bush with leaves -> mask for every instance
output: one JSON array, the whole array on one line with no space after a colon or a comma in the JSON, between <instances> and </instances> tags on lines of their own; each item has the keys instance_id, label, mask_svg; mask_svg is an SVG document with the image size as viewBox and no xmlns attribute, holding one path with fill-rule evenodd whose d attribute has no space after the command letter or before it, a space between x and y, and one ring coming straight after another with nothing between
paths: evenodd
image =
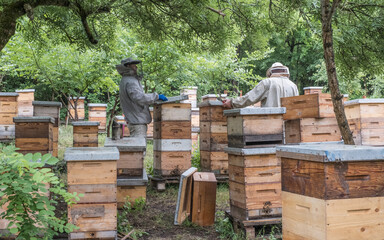
<instances>
[{"instance_id":1,"label":"bush with leaves","mask_svg":"<svg viewBox=\"0 0 384 240\"><path fill-rule=\"evenodd\" d=\"M59 232L72 232L77 227L64 220L55 217L54 206L57 202L49 198L47 192L46 184L50 184L49 191L64 198L65 202L72 204L74 200L78 201L80 197L75 194L68 193L64 188L64 184L60 182L57 176L51 172L51 168L44 168L45 165L53 165L57 163L58 159L53 157L49 154L42 155L39 153L23 155L15 152L14 146L0 146L0 205L8 204L7 210L0 214L0 219L4 219L9 221L8 228L10 233L17 235L17 239L51 239Z\"/></svg>"}]
</instances>

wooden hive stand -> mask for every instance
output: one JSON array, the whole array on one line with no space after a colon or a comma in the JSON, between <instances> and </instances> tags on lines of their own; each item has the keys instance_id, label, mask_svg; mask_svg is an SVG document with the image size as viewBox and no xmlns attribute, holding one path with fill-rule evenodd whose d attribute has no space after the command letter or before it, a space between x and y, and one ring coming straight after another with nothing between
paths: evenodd
<instances>
[{"instance_id":1,"label":"wooden hive stand","mask_svg":"<svg viewBox=\"0 0 384 240\"><path fill-rule=\"evenodd\" d=\"M43 101L34 101L32 102L33 108L33 116L43 116L50 117L54 118L53 131L53 146L52 155L56 157L58 157L58 141L59 137L60 115L60 110L62 106L63 105L59 102Z\"/></svg>"},{"instance_id":2,"label":"wooden hive stand","mask_svg":"<svg viewBox=\"0 0 384 240\"><path fill-rule=\"evenodd\" d=\"M105 133L106 131L107 111L107 104L97 103L89 103L88 106L88 120L91 121L99 122L101 124L98 126L99 132L100 133Z\"/></svg>"},{"instance_id":3,"label":"wooden hive stand","mask_svg":"<svg viewBox=\"0 0 384 240\"><path fill-rule=\"evenodd\" d=\"M344 105L345 113L354 138L355 144L361 145L384 146L384 99L358 99L345 102Z\"/></svg>"},{"instance_id":4,"label":"wooden hive stand","mask_svg":"<svg viewBox=\"0 0 384 240\"><path fill-rule=\"evenodd\" d=\"M32 102L34 101L34 97L35 89L25 89L23 90L15 90L17 91L15 92L19 94L18 101L18 116L33 116L33 107Z\"/></svg>"},{"instance_id":5,"label":"wooden hive stand","mask_svg":"<svg viewBox=\"0 0 384 240\"><path fill-rule=\"evenodd\" d=\"M18 113L18 98L19 94L18 93L8 92L0 92L0 142L8 142L12 141L15 137L15 125L13 121L13 117L16 117Z\"/></svg>"},{"instance_id":6,"label":"wooden hive stand","mask_svg":"<svg viewBox=\"0 0 384 240\"><path fill-rule=\"evenodd\" d=\"M384 234L382 226L384 197L384 177L382 170L384 166L384 147L360 146L337 144L306 144L308 145L280 146L276 149L277 156L281 159L282 179L282 208L283 236L284 240L303 239L327 240L340 239L381 239Z\"/></svg>"},{"instance_id":7,"label":"wooden hive stand","mask_svg":"<svg viewBox=\"0 0 384 240\"><path fill-rule=\"evenodd\" d=\"M85 121L87 122L72 122L73 128L73 146L76 147L98 147L98 130L99 122L91 122Z\"/></svg>"},{"instance_id":8,"label":"wooden hive stand","mask_svg":"<svg viewBox=\"0 0 384 240\"><path fill-rule=\"evenodd\" d=\"M76 192L84 195L79 202L68 207L68 221L80 228L69 234L69 239L99 239L112 240L116 239L117 233L117 161L119 158L119 152L117 148L113 147L95 148L97 147L88 147L84 148L67 148L63 158L67 163L67 169L68 192Z\"/></svg>"},{"instance_id":9,"label":"wooden hive stand","mask_svg":"<svg viewBox=\"0 0 384 240\"><path fill-rule=\"evenodd\" d=\"M18 152L25 154L30 153L38 153L44 154L48 153L52 154L53 148L53 125L55 121L52 117L14 117L13 121L15 122L15 147L19 148Z\"/></svg>"},{"instance_id":10,"label":"wooden hive stand","mask_svg":"<svg viewBox=\"0 0 384 240\"><path fill-rule=\"evenodd\" d=\"M200 109L200 164L202 171L206 171L215 173L217 179L228 179L228 154L223 151L228 146L227 127L227 118L223 114L224 109L221 101L215 100L205 100L208 98L213 98L214 94L203 96L203 101L197 105Z\"/></svg>"}]
</instances>

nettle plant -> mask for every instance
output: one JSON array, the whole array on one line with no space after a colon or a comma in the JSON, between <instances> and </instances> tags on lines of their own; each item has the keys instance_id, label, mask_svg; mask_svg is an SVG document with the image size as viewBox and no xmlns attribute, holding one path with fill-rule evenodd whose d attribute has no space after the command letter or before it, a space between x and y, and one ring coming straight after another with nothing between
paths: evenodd
<instances>
[{"instance_id":1,"label":"nettle plant","mask_svg":"<svg viewBox=\"0 0 384 240\"><path fill-rule=\"evenodd\" d=\"M43 168L47 165L55 165L59 160L49 154L42 155L39 153L22 155L22 154L15 152L15 147L11 146L4 146L0 145L0 206L6 206L5 210L0 215L0 219L7 220L9 223L7 227L10 233L16 235L18 239L52 239L57 233L70 232L77 227L64 220L57 218L54 214L56 201L49 198L49 192L50 192L62 197L66 203L71 204L79 200L79 196L75 193L71 194L64 189L64 184L60 182L59 178L52 173L50 168ZM48 192L47 186L50 186Z\"/></svg>"}]
</instances>

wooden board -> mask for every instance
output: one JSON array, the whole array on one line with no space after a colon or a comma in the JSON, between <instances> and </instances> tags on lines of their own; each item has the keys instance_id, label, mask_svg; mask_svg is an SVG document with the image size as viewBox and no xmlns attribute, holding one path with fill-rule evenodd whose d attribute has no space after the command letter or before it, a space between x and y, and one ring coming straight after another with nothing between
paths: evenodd
<instances>
[{"instance_id":1,"label":"wooden board","mask_svg":"<svg viewBox=\"0 0 384 240\"><path fill-rule=\"evenodd\" d=\"M281 183L281 171L280 166L269 166L246 168L237 166L229 165L228 169L229 175L229 180L239 183L244 184L255 184L260 183L258 184L271 183Z\"/></svg>"},{"instance_id":2,"label":"wooden board","mask_svg":"<svg viewBox=\"0 0 384 240\"><path fill-rule=\"evenodd\" d=\"M15 137L18 138L48 138L53 140L53 125L52 123L44 122L18 122L16 123L15 124Z\"/></svg>"},{"instance_id":3,"label":"wooden board","mask_svg":"<svg viewBox=\"0 0 384 240\"><path fill-rule=\"evenodd\" d=\"M106 111L89 111L88 113L88 117L93 118L106 118Z\"/></svg>"},{"instance_id":4,"label":"wooden board","mask_svg":"<svg viewBox=\"0 0 384 240\"><path fill-rule=\"evenodd\" d=\"M283 119L282 114L269 114L271 115L266 115L234 116L228 116L227 122L228 132L228 136L235 135L233 136L254 135L268 135L283 134Z\"/></svg>"},{"instance_id":5,"label":"wooden board","mask_svg":"<svg viewBox=\"0 0 384 240\"><path fill-rule=\"evenodd\" d=\"M228 154L224 152L205 151L201 150L200 151L200 165L202 170L205 171L209 171L213 172L217 174L228 174Z\"/></svg>"},{"instance_id":6,"label":"wooden board","mask_svg":"<svg viewBox=\"0 0 384 240\"><path fill-rule=\"evenodd\" d=\"M177 176L181 175L181 173L185 171L191 167L191 152L189 151L176 151L172 152L172 151L168 152L154 151L154 171L155 175L162 176Z\"/></svg>"},{"instance_id":7,"label":"wooden board","mask_svg":"<svg viewBox=\"0 0 384 240\"><path fill-rule=\"evenodd\" d=\"M313 94L323 93L322 92L322 87L321 89L319 88L315 89L304 89L304 95Z\"/></svg>"},{"instance_id":8,"label":"wooden board","mask_svg":"<svg viewBox=\"0 0 384 240\"><path fill-rule=\"evenodd\" d=\"M130 204L134 204L136 199L142 198L146 199L146 193L147 187L146 185L144 186L118 186L117 189L117 208L123 208L124 205L127 199L132 203Z\"/></svg>"},{"instance_id":9,"label":"wooden board","mask_svg":"<svg viewBox=\"0 0 384 240\"><path fill-rule=\"evenodd\" d=\"M52 151L53 147L53 143L52 139L46 138L16 138L15 142L15 146L21 151L30 151L28 150L35 151Z\"/></svg>"},{"instance_id":10,"label":"wooden board","mask_svg":"<svg viewBox=\"0 0 384 240\"><path fill-rule=\"evenodd\" d=\"M116 240L117 238L117 231L115 230L111 231L98 231L80 232L75 232L69 233L69 239L72 240L76 240L93 239L112 240Z\"/></svg>"},{"instance_id":11,"label":"wooden board","mask_svg":"<svg viewBox=\"0 0 384 240\"><path fill-rule=\"evenodd\" d=\"M283 144L284 137L283 133L279 133L281 134L274 134L252 135L229 135L228 138L228 147L237 148L251 148L267 146L275 146L281 144Z\"/></svg>"},{"instance_id":12,"label":"wooden board","mask_svg":"<svg viewBox=\"0 0 384 240\"><path fill-rule=\"evenodd\" d=\"M154 139L153 142L153 150L156 151L183 151L191 151L192 145L191 139Z\"/></svg>"},{"instance_id":13,"label":"wooden board","mask_svg":"<svg viewBox=\"0 0 384 240\"><path fill-rule=\"evenodd\" d=\"M18 110L18 103L16 102L2 102L0 99L0 113L12 113L16 114Z\"/></svg>"},{"instance_id":14,"label":"wooden board","mask_svg":"<svg viewBox=\"0 0 384 240\"><path fill-rule=\"evenodd\" d=\"M15 137L15 125L0 125L0 139L14 139Z\"/></svg>"},{"instance_id":15,"label":"wooden board","mask_svg":"<svg viewBox=\"0 0 384 240\"><path fill-rule=\"evenodd\" d=\"M376 118L383 118L384 116L384 103L359 103L361 104L348 105L344 106L346 116L348 120L351 119L355 119Z\"/></svg>"},{"instance_id":16,"label":"wooden board","mask_svg":"<svg viewBox=\"0 0 384 240\"><path fill-rule=\"evenodd\" d=\"M116 179L117 174L116 161L89 161L83 162L79 161L77 162L67 162L67 179L68 185L91 184L116 184Z\"/></svg>"},{"instance_id":17,"label":"wooden board","mask_svg":"<svg viewBox=\"0 0 384 240\"><path fill-rule=\"evenodd\" d=\"M200 226L211 226L214 224L215 216L216 192L217 182L214 173L200 172L195 172L193 175L193 181L192 202L191 221L196 224Z\"/></svg>"},{"instance_id":18,"label":"wooden board","mask_svg":"<svg viewBox=\"0 0 384 240\"><path fill-rule=\"evenodd\" d=\"M227 122L200 122L200 133L220 133L227 134Z\"/></svg>"},{"instance_id":19,"label":"wooden board","mask_svg":"<svg viewBox=\"0 0 384 240\"><path fill-rule=\"evenodd\" d=\"M341 134L337 122L336 118L300 118L302 119L289 120L285 121L285 143L315 142L340 141L341 139Z\"/></svg>"},{"instance_id":20,"label":"wooden board","mask_svg":"<svg viewBox=\"0 0 384 240\"><path fill-rule=\"evenodd\" d=\"M98 147L98 143L75 143L74 142L73 147Z\"/></svg>"},{"instance_id":21,"label":"wooden board","mask_svg":"<svg viewBox=\"0 0 384 240\"><path fill-rule=\"evenodd\" d=\"M106 204L75 204L69 207L68 208L68 221L73 224L80 228L76 229L72 232L92 232L112 230L116 230L117 226L117 207L116 203L110 203Z\"/></svg>"},{"instance_id":22,"label":"wooden board","mask_svg":"<svg viewBox=\"0 0 384 240\"><path fill-rule=\"evenodd\" d=\"M285 121L286 120L296 119L303 118L318 118L331 117L335 117L333 109L332 99L330 94L324 93L320 93L318 94L313 94L303 95L291 97L281 98L281 103L282 107L286 107L286 114L283 115Z\"/></svg>"},{"instance_id":23,"label":"wooden board","mask_svg":"<svg viewBox=\"0 0 384 240\"><path fill-rule=\"evenodd\" d=\"M84 194L77 203L77 204L86 203L112 203L116 202L116 198L117 188L115 184L83 184L81 185L68 185L68 192L72 193L75 192L79 194Z\"/></svg>"},{"instance_id":24,"label":"wooden board","mask_svg":"<svg viewBox=\"0 0 384 240\"><path fill-rule=\"evenodd\" d=\"M154 122L167 121L191 121L191 105L187 103L165 103L163 104L154 106L153 117Z\"/></svg>"},{"instance_id":25,"label":"wooden board","mask_svg":"<svg viewBox=\"0 0 384 240\"><path fill-rule=\"evenodd\" d=\"M0 102L17 102L18 96L0 96Z\"/></svg>"},{"instance_id":26,"label":"wooden board","mask_svg":"<svg viewBox=\"0 0 384 240\"><path fill-rule=\"evenodd\" d=\"M73 130L74 135L75 133L82 134L97 134L98 132L98 126L75 126L74 125Z\"/></svg>"},{"instance_id":27,"label":"wooden board","mask_svg":"<svg viewBox=\"0 0 384 240\"><path fill-rule=\"evenodd\" d=\"M209 106L205 107L201 107L199 113L200 111L200 122L210 122L208 121L217 122L225 122L227 121L227 117L223 115L224 108L221 106Z\"/></svg>"},{"instance_id":28,"label":"wooden board","mask_svg":"<svg viewBox=\"0 0 384 240\"><path fill-rule=\"evenodd\" d=\"M34 116L49 116L57 119L58 118L60 117L60 107L56 106L44 106L34 105Z\"/></svg>"},{"instance_id":29,"label":"wooden board","mask_svg":"<svg viewBox=\"0 0 384 240\"><path fill-rule=\"evenodd\" d=\"M93 143L98 143L98 133L74 133L73 136L73 142L74 144L79 143L86 143L84 144Z\"/></svg>"},{"instance_id":30,"label":"wooden board","mask_svg":"<svg viewBox=\"0 0 384 240\"><path fill-rule=\"evenodd\" d=\"M282 189L284 191L321 199L342 199L368 197L384 196L384 175L382 174L384 167L384 161L371 161L332 163L322 163L290 159L282 157Z\"/></svg>"},{"instance_id":31,"label":"wooden board","mask_svg":"<svg viewBox=\"0 0 384 240\"><path fill-rule=\"evenodd\" d=\"M144 156L143 152L120 152L120 158L117 162L117 169L118 175L120 175L141 176L144 162Z\"/></svg>"},{"instance_id":32,"label":"wooden board","mask_svg":"<svg viewBox=\"0 0 384 240\"><path fill-rule=\"evenodd\" d=\"M180 181L178 193L178 197L177 201L174 221L174 225L180 225L189 217L191 212L192 194L192 178L193 174L197 171L197 168L192 167L183 173L180 178Z\"/></svg>"},{"instance_id":33,"label":"wooden board","mask_svg":"<svg viewBox=\"0 0 384 240\"><path fill-rule=\"evenodd\" d=\"M12 125L14 124L13 119L13 117L15 117L18 115L15 113L0 113L0 125Z\"/></svg>"},{"instance_id":34,"label":"wooden board","mask_svg":"<svg viewBox=\"0 0 384 240\"><path fill-rule=\"evenodd\" d=\"M259 167L276 166L280 166L280 159L275 155L277 154L271 154L251 155L242 156L230 154L228 156L228 162L230 165L242 167Z\"/></svg>"},{"instance_id":35,"label":"wooden board","mask_svg":"<svg viewBox=\"0 0 384 240\"><path fill-rule=\"evenodd\" d=\"M189 121L168 121L166 122L154 122L154 124L153 135L154 139L190 139L191 137L191 122Z\"/></svg>"},{"instance_id":36,"label":"wooden board","mask_svg":"<svg viewBox=\"0 0 384 240\"><path fill-rule=\"evenodd\" d=\"M232 216L240 220L245 221L253 220L262 219L274 218L281 217L282 213L282 209L281 207L273 208L266 204L266 207L262 209L248 209L240 208L234 205L230 204L230 211ZM266 220L265 224L269 223Z\"/></svg>"},{"instance_id":37,"label":"wooden board","mask_svg":"<svg viewBox=\"0 0 384 240\"><path fill-rule=\"evenodd\" d=\"M200 134L200 150L207 151L223 151L227 146L228 148L228 138L227 134L223 133L211 133L203 132L201 133Z\"/></svg>"}]
</instances>

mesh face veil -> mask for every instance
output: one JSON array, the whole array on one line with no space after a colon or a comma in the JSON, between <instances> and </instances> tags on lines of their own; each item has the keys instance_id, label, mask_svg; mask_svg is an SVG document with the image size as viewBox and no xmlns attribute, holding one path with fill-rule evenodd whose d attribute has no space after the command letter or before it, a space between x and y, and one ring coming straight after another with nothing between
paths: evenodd
<instances>
[{"instance_id":1,"label":"mesh face veil","mask_svg":"<svg viewBox=\"0 0 384 240\"><path fill-rule=\"evenodd\" d=\"M290 73L289 72L289 68L278 62L275 62L267 71L266 76L269 77L274 74L278 74L284 76L289 77Z\"/></svg>"}]
</instances>

